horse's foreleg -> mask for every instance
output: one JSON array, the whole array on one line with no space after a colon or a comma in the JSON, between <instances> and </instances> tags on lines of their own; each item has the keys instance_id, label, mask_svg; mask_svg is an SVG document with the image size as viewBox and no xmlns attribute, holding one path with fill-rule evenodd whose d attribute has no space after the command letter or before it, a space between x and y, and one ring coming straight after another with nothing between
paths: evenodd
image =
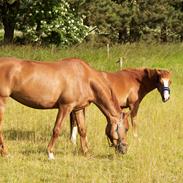
<instances>
[{"instance_id":1,"label":"horse's foreleg","mask_svg":"<svg viewBox=\"0 0 183 183\"><path fill-rule=\"evenodd\" d=\"M129 123L128 118L130 114L130 112L123 112L124 116L124 120L123 118L125 127L126 133L129 129Z\"/></svg>"},{"instance_id":2,"label":"horse's foreleg","mask_svg":"<svg viewBox=\"0 0 183 183\"><path fill-rule=\"evenodd\" d=\"M136 117L131 116L131 120L133 132L133 136L136 138L138 138L137 127L137 121Z\"/></svg>"},{"instance_id":3,"label":"horse's foreleg","mask_svg":"<svg viewBox=\"0 0 183 183\"><path fill-rule=\"evenodd\" d=\"M5 99L0 98L0 154L3 156L7 155L7 150L6 150L3 138L2 130L2 126L3 118L5 107Z\"/></svg>"},{"instance_id":4,"label":"horse's foreleg","mask_svg":"<svg viewBox=\"0 0 183 183\"><path fill-rule=\"evenodd\" d=\"M81 147L84 154L86 154L88 151L88 144L86 132L85 117L85 112L82 110L75 112L76 120L78 127L78 129L80 136Z\"/></svg>"},{"instance_id":5,"label":"horse's foreleg","mask_svg":"<svg viewBox=\"0 0 183 183\"><path fill-rule=\"evenodd\" d=\"M3 156L7 155L7 151L4 143L2 131L2 125L3 115L4 113L2 107L0 110L0 154Z\"/></svg>"},{"instance_id":6,"label":"horse's foreleg","mask_svg":"<svg viewBox=\"0 0 183 183\"><path fill-rule=\"evenodd\" d=\"M132 127L133 132L133 136L136 138L138 138L137 127L137 118L138 106L140 105L135 106L133 109L132 109L130 114Z\"/></svg>"},{"instance_id":7,"label":"horse's foreleg","mask_svg":"<svg viewBox=\"0 0 183 183\"><path fill-rule=\"evenodd\" d=\"M71 110L71 107L67 106L63 106L61 107L60 107L58 112L54 128L53 127L53 132L50 142L49 142L47 150L48 150L48 158L51 159L49 160L54 159L53 151L55 143L60 133L63 126L63 121L67 114L71 112L72 108Z\"/></svg>"}]
</instances>

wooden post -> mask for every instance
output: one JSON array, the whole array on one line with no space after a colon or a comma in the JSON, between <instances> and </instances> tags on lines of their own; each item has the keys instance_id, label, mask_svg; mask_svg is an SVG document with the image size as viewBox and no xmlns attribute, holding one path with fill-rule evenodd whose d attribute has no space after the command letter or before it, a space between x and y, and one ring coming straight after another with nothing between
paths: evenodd
<instances>
[{"instance_id":1,"label":"wooden post","mask_svg":"<svg viewBox=\"0 0 183 183\"><path fill-rule=\"evenodd\" d=\"M55 47L52 43L51 48L51 55L55 54L54 53Z\"/></svg>"},{"instance_id":2,"label":"wooden post","mask_svg":"<svg viewBox=\"0 0 183 183\"><path fill-rule=\"evenodd\" d=\"M107 44L107 57L109 60L110 51L109 44Z\"/></svg>"},{"instance_id":3,"label":"wooden post","mask_svg":"<svg viewBox=\"0 0 183 183\"><path fill-rule=\"evenodd\" d=\"M120 71L122 69L123 65L123 58L121 56L118 61L115 63L119 64Z\"/></svg>"}]
</instances>

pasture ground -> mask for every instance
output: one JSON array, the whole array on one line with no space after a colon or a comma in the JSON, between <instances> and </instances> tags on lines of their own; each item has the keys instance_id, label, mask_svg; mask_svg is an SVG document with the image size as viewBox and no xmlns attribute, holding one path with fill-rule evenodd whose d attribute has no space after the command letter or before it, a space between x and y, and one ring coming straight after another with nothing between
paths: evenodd
<instances>
[{"instance_id":1,"label":"pasture ground","mask_svg":"<svg viewBox=\"0 0 183 183\"><path fill-rule=\"evenodd\" d=\"M76 148L69 142L69 124L68 117L65 122L63 131L57 142L55 150L55 155L56 159L53 161L48 161L46 152L46 148L51 135L57 110L37 110L26 107L10 99L7 104L4 120L3 127L5 138L5 142L8 148L10 154L8 158L0 157L0 182L5 183L36 183L43 182L86 183L183 183L183 87L183 44L157 45L132 44L132 45L115 46L111 48L109 56L107 55L106 48L92 48L86 45L68 49L44 48L29 46L11 46L1 47L0 52L0 56L14 56L34 60L43 60L45 61L68 57L76 57L84 59L96 69L110 71L117 71L119 68L115 62L120 57L125 57L123 68L130 67L143 67L166 68L172 71L171 99L166 103L162 103L159 93L155 91L146 96L141 104L137 119L139 123L138 128L140 141L133 139L131 127L128 134L129 149L127 154L123 156L115 153L114 149L109 147L104 133L106 124L105 119L101 112L93 105L87 108L86 118L88 129L88 137L90 150L88 156L83 156L80 150L79 136Z\"/></svg>"}]
</instances>

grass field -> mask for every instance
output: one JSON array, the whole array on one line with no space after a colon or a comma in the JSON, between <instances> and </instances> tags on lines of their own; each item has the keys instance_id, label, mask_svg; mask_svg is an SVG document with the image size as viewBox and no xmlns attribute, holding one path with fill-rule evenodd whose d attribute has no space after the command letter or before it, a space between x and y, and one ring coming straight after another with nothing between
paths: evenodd
<instances>
[{"instance_id":1,"label":"grass field","mask_svg":"<svg viewBox=\"0 0 183 183\"><path fill-rule=\"evenodd\" d=\"M77 146L75 147L69 142L69 124L68 117L65 122L63 131L56 145L55 152L56 159L52 161L47 160L46 148L51 135L57 110L45 110L45 111L28 108L10 99L7 104L3 125L3 129L10 156L7 158L0 157L0 183L37 183L41 182L62 183L183 183L183 91L183 44L157 45L131 44L133 45L116 46L112 47L108 56L105 48L92 48L86 45L68 49L44 48L28 46L8 46L0 48L0 56L14 56L27 59L48 61L68 57L76 57L84 59L96 69L110 71L115 71L119 69L118 65L115 63L119 57L125 57L123 67L143 67L166 68L172 71L171 99L166 103L162 103L159 93L155 91L146 96L141 104L138 116L140 141L133 139L131 127L128 134L129 149L127 154L123 156L115 153L114 149L109 147L107 141L104 131L106 123L103 115L94 105L88 106L86 116L88 131L88 136L90 149L88 156L83 156L80 150L79 137Z\"/></svg>"}]
</instances>

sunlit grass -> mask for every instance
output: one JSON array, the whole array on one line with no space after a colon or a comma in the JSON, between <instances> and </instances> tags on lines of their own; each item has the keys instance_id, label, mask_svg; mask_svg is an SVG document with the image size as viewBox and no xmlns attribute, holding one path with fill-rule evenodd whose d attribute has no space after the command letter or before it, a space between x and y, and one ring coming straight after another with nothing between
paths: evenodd
<instances>
[{"instance_id":1,"label":"sunlit grass","mask_svg":"<svg viewBox=\"0 0 183 183\"><path fill-rule=\"evenodd\" d=\"M138 117L138 127L140 142L134 139L130 128L128 135L129 150L127 154L123 156L116 154L113 148L109 147L107 141L105 134L105 128L106 122L104 117L100 111L93 105L87 108L86 114L86 118L88 129L89 149L89 153L85 158L80 151L79 136L76 148L69 142L69 118L65 120L62 133L57 142L55 149L55 154L56 160L51 162L47 160L46 149L52 130L56 116L57 110L37 110L26 107L10 99L7 104L4 120L3 127L5 138L5 142L11 155L7 158L0 157L0 182L11 182L15 183L26 182L37 183L41 182L96 183L145 183L149 182L158 183L183 183L183 115L182 111L183 107L183 58L182 45L178 45L133 45L117 46L110 48L110 54L108 58L106 48L91 48L84 46L68 49L42 48L29 46L23 47L8 46L0 48L0 56L14 56L22 58L37 60L54 60L67 57L76 57L84 59L94 67L101 70L114 71L120 69L115 62L120 57L125 57L124 67L142 67L166 68L171 70L173 75L173 81L171 87L171 99L166 103L162 103L161 98L158 92L154 91L147 96L143 101L140 107Z\"/></svg>"}]
</instances>

